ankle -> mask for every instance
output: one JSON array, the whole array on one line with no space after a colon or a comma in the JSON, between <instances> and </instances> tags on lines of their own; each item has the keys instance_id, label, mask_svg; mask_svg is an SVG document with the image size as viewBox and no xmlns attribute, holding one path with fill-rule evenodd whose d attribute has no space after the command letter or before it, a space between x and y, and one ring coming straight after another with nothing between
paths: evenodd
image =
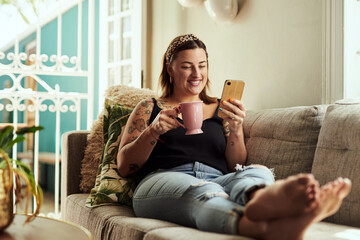
<instances>
[{"instance_id":1,"label":"ankle","mask_svg":"<svg viewBox=\"0 0 360 240\"><path fill-rule=\"evenodd\" d=\"M248 192L247 195L248 201L249 201L255 197L255 195L261 190L265 188L256 187L256 188Z\"/></svg>"},{"instance_id":2,"label":"ankle","mask_svg":"<svg viewBox=\"0 0 360 240\"><path fill-rule=\"evenodd\" d=\"M268 232L268 222L262 221L253 221L249 220L246 216L242 216L244 217L241 217L238 223L238 235L246 236L258 239L265 239Z\"/></svg>"}]
</instances>

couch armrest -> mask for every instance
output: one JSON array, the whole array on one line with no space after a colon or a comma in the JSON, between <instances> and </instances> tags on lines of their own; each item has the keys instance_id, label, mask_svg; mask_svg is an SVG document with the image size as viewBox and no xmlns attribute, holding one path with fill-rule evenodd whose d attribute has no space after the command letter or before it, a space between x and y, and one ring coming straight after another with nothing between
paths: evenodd
<instances>
[{"instance_id":1,"label":"couch armrest","mask_svg":"<svg viewBox=\"0 0 360 240\"><path fill-rule=\"evenodd\" d=\"M84 158L84 154L87 143L87 135L91 132L87 131L70 131L63 134L62 136L61 167L61 201L64 205L65 200L68 195L81 192L79 187L80 183L81 160Z\"/></svg>"}]
</instances>

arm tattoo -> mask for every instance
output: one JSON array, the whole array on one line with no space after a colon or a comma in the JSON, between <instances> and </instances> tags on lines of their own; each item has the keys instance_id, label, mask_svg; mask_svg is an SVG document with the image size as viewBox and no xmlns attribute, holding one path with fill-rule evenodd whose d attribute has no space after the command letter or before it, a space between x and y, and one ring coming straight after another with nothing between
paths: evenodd
<instances>
[{"instance_id":1,"label":"arm tattoo","mask_svg":"<svg viewBox=\"0 0 360 240\"><path fill-rule=\"evenodd\" d=\"M223 131L225 135L229 133L230 133L229 124L228 124L223 127Z\"/></svg>"},{"instance_id":2,"label":"arm tattoo","mask_svg":"<svg viewBox=\"0 0 360 240\"><path fill-rule=\"evenodd\" d=\"M130 172L136 172L139 168L140 167L136 164L129 164L129 168Z\"/></svg>"},{"instance_id":3,"label":"arm tattoo","mask_svg":"<svg viewBox=\"0 0 360 240\"><path fill-rule=\"evenodd\" d=\"M134 140L136 144L140 144L138 142L139 136L133 136L132 139L133 142Z\"/></svg>"},{"instance_id":4,"label":"arm tattoo","mask_svg":"<svg viewBox=\"0 0 360 240\"><path fill-rule=\"evenodd\" d=\"M172 109L173 107L169 105L168 106L167 100L165 100L161 99L161 101L159 98L158 103L160 103L160 107L163 109Z\"/></svg>"},{"instance_id":5,"label":"arm tattoo","mask_svg":"<svg viewBox=\"0 0 360 240\"><path fill-rule=\"evenodd\" d=\"M151 113L150 108L151 110L151 104L149 103L152 103L152 100L146 100L141 102L140 101L140 105L137 108L136 113L135 111L135 115L139 116L144 115L150 115Z\"/></svg>"},{"instance_id":6,"label":"arm tattoo","mask_svg":"<svg viewBox=\"0 0 360 240\"><path fill-rule=\"evenodd\" d=\"M131 134L136 130L140 132L141 133L145 128L145 120L141 118L142 119L138 119L134 121L133 121L131 126L129 126L128 133Z\"/></svg>"}]
</instances>

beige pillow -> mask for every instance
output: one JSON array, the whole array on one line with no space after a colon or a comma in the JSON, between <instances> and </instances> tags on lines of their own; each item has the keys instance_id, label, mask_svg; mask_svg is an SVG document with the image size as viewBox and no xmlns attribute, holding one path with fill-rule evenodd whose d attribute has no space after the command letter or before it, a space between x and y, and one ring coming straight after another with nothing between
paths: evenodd
<instances>
[{"instance_id":1,"label":"beige pillow","mask_svg":"<svg viewBox=\"0 0 360 240\"><path fill-rule=\"evenodd\" d=\"M103 130L103 117L105 113L106 109L103 109L99 116L97 120L95 120L92 126L91 131L87 139L87 146L85 150L85 154L81 164L81 171L80 190L88 194L95 184L96 175L102 153L104 147ZM105 98L108 103L113 104L118 103L130 108L134 108L141 100L157 96L155 91L148 89L142 89L121 85L116 85L118 86L113 86L107 89L105 93Z\"/></svg>"}]
</instances>

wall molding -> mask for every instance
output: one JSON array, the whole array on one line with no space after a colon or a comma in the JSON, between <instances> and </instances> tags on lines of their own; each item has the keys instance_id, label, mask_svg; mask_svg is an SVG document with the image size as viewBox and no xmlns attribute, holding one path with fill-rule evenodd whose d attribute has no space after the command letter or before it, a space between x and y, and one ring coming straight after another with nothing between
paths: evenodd
<instances>
[{"instance_id":1,"label":"wall molding","mask_svg":"<svg viewBox=\"0 0 360 240\"><path fill-rule=\"evenodd\" d=\"M322 104L329 104L344 98L344 49L343 45L344 39L343 29L344 23L344 0L322 0L323 19L322 24Z\"/></svg>"}]
</instances>

